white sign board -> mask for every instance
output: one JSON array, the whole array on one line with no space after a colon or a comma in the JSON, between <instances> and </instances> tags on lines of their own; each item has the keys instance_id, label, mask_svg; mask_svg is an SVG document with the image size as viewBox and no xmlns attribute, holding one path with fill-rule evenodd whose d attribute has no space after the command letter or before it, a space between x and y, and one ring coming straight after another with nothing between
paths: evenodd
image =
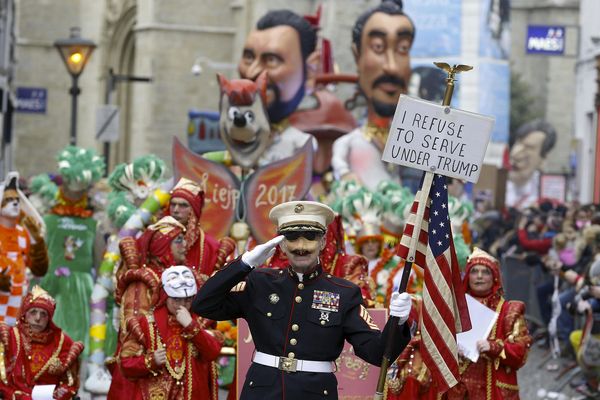
<instances>
[{"instance_id":1,"label":"white sign board","mask_svg":"<svg viewBox=\"0 0 600 400\"><path fill-rule=\"evenodd\" d=\"M97 109L96 118L96 127L95 131L97 140L104 142L116 142L119 138L119 108L115 105L102 105Z\"/></svg>"},{"instance_id":2,"label":"white sign board","mask_svg":"<svg viewBox=\"0 0 600 400\"><path fill-rule=\"evenodd\" d=\"M401 94L390 129L388 138L382 157L384 161L423 170L472 182L477 182L495 119L491 117L450 108L407 96Z\"/></svg>"}]
</instances>

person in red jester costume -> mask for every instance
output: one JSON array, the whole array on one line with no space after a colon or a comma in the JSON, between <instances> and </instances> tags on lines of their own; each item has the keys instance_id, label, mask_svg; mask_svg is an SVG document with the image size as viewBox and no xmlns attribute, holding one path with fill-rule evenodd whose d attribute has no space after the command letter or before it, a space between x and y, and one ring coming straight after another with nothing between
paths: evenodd
<instances>
[{"instance_id":1,"label":"person in red jester costume","mask_svg":"<svg viewBox=\"0 0 600 400\"><path fill-rule=\"evenodd\" d=\"M497 260L482 250L476 248L467 262L463 284L465 291L487 307L497 312L499 316L487 340L481 340L477 342L477 348L480 354L478 361L474 363L468 359L461 357L460 367L461 375L459 383L448 391L444 398L449 400L470 399L493 400L514 400L519 399L519 389L517 381L517 370L525 364L530 345L532 340L529 334L524 317L525 307L521 301L506 301L503 296L503 290L500 272L500 266Z\"/></svg>"},{"instance_id":2,"label":"person in red jester costume","mask_svg":"<svg viewBox=\"0 0 600 400\"><path fill-rule=\"evenodd\" d=\"M235 242L229 237L222 238L218 241L203 230L201 226L200 220L204 203L204 193L196 183L186 178L181 178L172 191L168 213L185 227L185 238L187 251L186 264L198 272L209 276L215 271L222 267L227 256L235 250Z\"/></svg>"},{"instance_id":3,"label":"person in red jester costume","mask_svg":"<svg viewBox=\"0 0 600 400\"><path fill-rule=\"evenodd\" d=\"M213 362L219 355L222 343L214 331L206 329L213 322L201 318L189 311L197 290L196 280L191 270L185 266L174 266L165 270L161 277L162 284L161 297L158 306L145 315L133 318L128 323L129 336L124 345L121 355L121 366L124 376L136 382L135 390L130 397L135 400L147 400L162 399L169 400L198 399L217 400L216 367Z\"/></svg>"},{"instance_id":4,"label":"person in red jester costume","mask_svg":"<svg viewBox=\"0 0 600 400\"><path fill-rule=\"evenodd\" d=\"M24 298L17 326L13 327L0 323L0 392L5 399L26 400L32 399L32 392L37 385L56 385L53 394L53 398L61 400L72 399L77 393L79 386L79 363L78 358L83 349L83 343L75 342L53 323L52 319L55 311L56 304L54 299L39 286L35 286L29 294Z\"/></svg>"}]
</instances>

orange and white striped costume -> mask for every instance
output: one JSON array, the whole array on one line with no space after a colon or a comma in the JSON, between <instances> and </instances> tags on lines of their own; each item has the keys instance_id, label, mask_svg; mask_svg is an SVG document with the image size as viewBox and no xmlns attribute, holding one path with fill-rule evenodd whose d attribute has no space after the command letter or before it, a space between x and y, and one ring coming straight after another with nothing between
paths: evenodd
<instances>
[{"instance_id":1,"label":"orange and white striped costume","mask_svg":"<svg viewBox=\"0 0 600 400\"><path fill-rule=\"evenodd\" d=\"M9 292L0 291L0 321L10 325L15 325L23 298L27 293L27 286L26 269L29 265L30 261L29 255L31 242L28 231L20 225L10 228L0 225L0 272L9 275L11 279L11 284Z\"/></svg>"}]
</instances>

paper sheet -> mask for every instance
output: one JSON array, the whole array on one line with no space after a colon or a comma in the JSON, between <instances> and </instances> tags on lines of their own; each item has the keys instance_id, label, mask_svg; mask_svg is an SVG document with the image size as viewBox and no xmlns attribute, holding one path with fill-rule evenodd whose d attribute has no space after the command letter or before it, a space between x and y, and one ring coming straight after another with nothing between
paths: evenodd
<instances>
[{"instance_id":1,"label":"paper sheet","mask_svg":"<svg viewBox=\"0 0 600 400\"><path fill-rule=\"evenodd\" d=\"M472 326L472 329L466 332L457 334L457 342L459 350L462 351L463 355L472 361L477 362L479 355L476 345L477 341L487 339L498 317L499 314L485 306L471 296L466 293L466 299Z\"/></svg>"},{"instance_id":2,"label":"paper sheet","mask_svg":"<svg viewBox=\"0 0 600 400\"><path fill-rule=\"evenodd\" d=\"M33 387L32 396L32 400L52 400L53 398L53 393L56 385L37 385Z\"/></svg>"}]
</instances>

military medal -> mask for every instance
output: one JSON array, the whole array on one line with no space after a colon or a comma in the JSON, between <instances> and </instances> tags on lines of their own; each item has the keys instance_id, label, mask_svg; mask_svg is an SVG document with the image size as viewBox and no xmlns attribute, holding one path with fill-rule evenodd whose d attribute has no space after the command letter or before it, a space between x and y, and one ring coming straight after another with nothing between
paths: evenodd
<instances>
[{"instance_id":1,"label":"military medal","mask_svg":"<svg viewBox=\"0 0 600 400\"><path fill-rule=\"evenodd\" d=\"M332 312L339 312L339 302L340 294L338 293L327 292L327 291L314 290L313 297L312 308L323 311ZM324 318L322 312L321 318ZM329 316L327 312L327 321Z\"/></svg>"}]
</instances>

